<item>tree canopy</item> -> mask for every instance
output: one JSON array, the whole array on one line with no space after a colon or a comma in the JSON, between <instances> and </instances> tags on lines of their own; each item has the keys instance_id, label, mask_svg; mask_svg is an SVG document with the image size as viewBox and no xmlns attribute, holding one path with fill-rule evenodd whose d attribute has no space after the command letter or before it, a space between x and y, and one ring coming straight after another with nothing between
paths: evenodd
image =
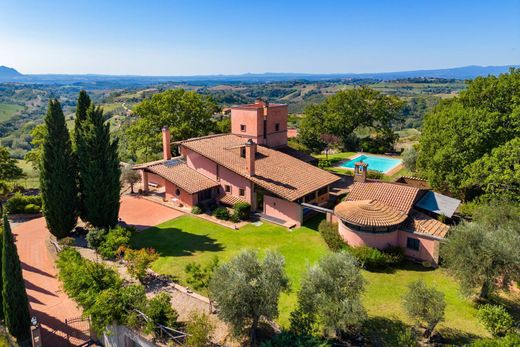
<instances>
[{"instance_id":1,"label":"tree canopy","mask_svg":"<svg viewBox=\"0 0 520 347\"><path fill-rule=\"evenodd\" d=\"M462 198L469 199L483 192L492 196L507 193L507 187L518 187L518 182L511 184L516 178L507 173L519 165L518 152L507 150L518 142L508 143L520 136L520 98L518 94L520 87L520 69L511 69L509 73L498 76L479 77L470 82L466 91L461 92L460 96L451 100L441 102L433 111L426 116L420 142L417 164L419 170L430 182L433 188L455 194ZM486 166L500 161L500 165L494 168L495 172L505 165L505 178L495 173L494 177L483 181L482 176L486 174L485 168L477 168L480 164ZM472 172L476 167L478 172L474 174Z\"/></svg>"},{"instance_id":2,"label":"tree canopy","mask_svg":"<svg viewBox=\"0 0 520 347\"><path fill-rule=\"evenodd\" d=\"M3 226L2 259L1 263L2 269L2 290L3 312L5 324L11 334L17 338L19 342L23 341L30 337L30 324L29 303L27 295L20 262L10 225L6 215L3 215Z\"/></svg>"},{"instance_id":3,"label":"tree canopy","mask_svg":"<svg viewBox=\"0 0 520 347\"><path fill-rule=\"evenodd\" d=\"M446 242L441 249L441 254L449 271L459 280L463 292L469 295L478 289L480 298L488 298L498 286L508 290L510 282L520 280L520 217L518 207L500 204L479 206L473 214L477 217L471 222L463 222L451 230Z\"/></svg>"},{"instance_id":4,"label":"tree canopy","mask_svg":"<svg viewBox=\"0 0 520 347\"><path fill-rule=\"evenodd\" d=\"M356 259L347 252L329 253L315 265L308 270L307 274L303 276L300 290L298 294L298 305L303 313L316 316L323 327L341 337L341 333L360 326L366 317L366 312L362 305L361 298L365 283Z\"/></svg>"},{"instance_id":5,"label":"tree canopy","mask_svg":"<svg viewBox=\"0 0 520 347\"><path fill-rule=\"evenodd\" d=\"M280 294L289 290L289 281L284 269L285 262L283 256L277 253L268 251L263 261L259 261L257 252L248 250L241 253L216 270L210 282L209 288L210 298L218 303L219 311L219 318L230 324L235 336L243 336L249 326L250 344L254 345L256 341L256 329L261 318L271 320L278 316L278 303Z\"/></svg>"},{"instance_id":6,"label":"tree canopy","mask_svg":"<svg viewBox=\"0 0 520 347\"><path fill-rule=\"evenodd\" d=\"M82 216L95 227L102 228L113 227L117 224L120 204L120 178L121 174L117 149L117 140L111 140L110 126L104 122L102 109L91 104L87 111L86 119L81 121L76 145L82 208Z\"/></svg>"},{"instance_id":7,"label":"tree canopy","mask_svg":"<svg viewBox=\"0 0 520 347\"><path fill-rule=\"evenodd\" d=\"M354 149L357 139L354 131L367 126L376 133L372 140L376 142L382 139L392 145L395 140L391 126L400 117L404 102L397 97L385 95L368 87L364 87L341 91L327 98L323 103L311 105L305 109L304 116L301 122L299 133L299 140L310 150L316 152L321 151L327 147L327 142L322 138L322 134L329 134L339 138L346 149Z\"/></svg>"},{"instance_id":8,"label":"tree canopy","mask_svg":"<svg viewBox=\"0 0 520 347\"><path fill-rule=\"evenodd\" d=\"M138 118L126 131L128 139L128 149L138 157L148 159L161 152L162 145L161 136L161 128L166 125L172 132L173 140L181 140L193 137L208 135L215 130L215 124L212 120L212 115L218 111L218 107L211 97L182 89L172 89L152 96L152 98L143 101L134 108Z\"/></svg>"},{"instance_id":9,"label":"tree canopy","mask_svg":"<svg viewBox=\"0 0 520 347\"><path fill-rule=\"evenodd\" d=\"M11 157L9 151L6 147L0 146L0 180L13 180L19 178L23 176L23 172L21 168L17 166L17 162L16 159Z\"/></svg>"},{"instance_id":10,"label":"tree canopy","mask_svg":"<svg viewBox=\"0 0 520 347\"><path fill-rule=\"evenodd\" d=\"M60 105L58 101L55 99L50 101L47 113L45 117L45 126L47 130L43 141L40 165L40 185L43 204L42 209L50 232L57 237L60 238L67 236L77 223L77 195L76 176L75 166L70 137L65 123L65 119Z\"/></svg>"}]
</instances>

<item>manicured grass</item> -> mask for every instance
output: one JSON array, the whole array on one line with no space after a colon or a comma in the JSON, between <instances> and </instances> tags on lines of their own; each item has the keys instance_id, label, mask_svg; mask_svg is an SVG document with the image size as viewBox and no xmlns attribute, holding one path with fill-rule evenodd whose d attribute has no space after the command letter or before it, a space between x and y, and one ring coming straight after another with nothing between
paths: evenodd
<instances>
[{"instance_id":1,"label":"manicured grass","mask_svg":"<svg viewBox=\"0 0 520 347\"><path fill-rule=\"evenodd\" d=\"M16 104L0 104L0 122L8 120L14 116L19 111L24 109L24 107Z\"/></svg>"},{"instance_id":2,"label":"manicured grass","mask_svg":"<svg viewBox=\"0 0 520 347\"><path fill-rule=\"evenodd\" d=\"M364 295L364 304L370 316L379 316L387 318L396 318L409 324L413 324L406 315L401 305L401 299L408 289L408 284L419 279L424 281L429 285L444 293L447 304L445 319L439 326L441 333L456 340L488 335L476 317L477 310L471 301L463 297L459 289L459 284L442 269L427 269L418 264L406 263L402 267L392 272L374 272L362 271L367 282L366 291Z\"/></svg>"},{"instance_id":3,"label":"manicured grass","mask_svg":"<svg viewBox=\"0 0 520 347\"><path fill-rule=\"evenodd\" d=\"M301 276L309 264L313 264L329 251L316 229L320 219L315 217L306 226L290 231L285 228L264 222L261 226L248 225L237 231L232 230L192 216L183 216L133 235L132 248L153 247L159 252L160 258L151 266L155 271L177 277L180 282L184 284L186 278L184 268L188 262L207 264L217 254L223 263L243 249L269 249L278 250L286 259L286 269L292 285L292 292L281 296L279 323L287 327L290 312L295 308ZM476 310L471 302L460 294L458 284L441 269L426 269L419 265L406 264L392 272L374 272L362 271L367 283L363 301L370 318L367 326L377 339L393 333L388 328L389 324L397 327L402 324L399 320L411 324L401 306L401 299L407 289L407 285L420 278L444 293L447 301L446 320L440 326L444 335L453 337L454 342L485 335L485 331L476 319Z\"/></svg>"},{"instance_id":4,"label":"manicured grass","mask_svg":"<svg viewBox=\"0 0 520 347\"><path fill-rule=\"evenodd\" d=\"M263 250L270 249L279 251L286 258L286 271L291 281L293 292L288 295L283 295L280 301L281 322L288 322L289 313L295 305L296 299L295 293L299 287L299 280L307 265L313 263L327 252L327 247L318 232L308 227L303 227L293 230L265 222L260 226L248 225L237 231L191 216L184 216L146 230L135 235L132 240L132 247L138 248L147 247L155 248L162 256L151 266L156 272L176 276L183 285L186 278L184 268L190 262L196 262L204 265L210 262L214 255L218 255L223 263L243 249L256 249ZM316 229L317 220L313 224Z\"/></svg>"},{"instance_id":5,"label":"manicured grass","mask_svg":"<svg viewBox=\"0 0 520 347\"><path fill-rule=\"evenodd\" d=\"M337 159L342 160L347 159L357 154L357 152L341 152L337 153L332 153L328 155L329 160L333 160ZM317 154L312 156L316 157L314 158L321 159L326 159L326 155L324 154Z\"/></svg>"}]
</instances>

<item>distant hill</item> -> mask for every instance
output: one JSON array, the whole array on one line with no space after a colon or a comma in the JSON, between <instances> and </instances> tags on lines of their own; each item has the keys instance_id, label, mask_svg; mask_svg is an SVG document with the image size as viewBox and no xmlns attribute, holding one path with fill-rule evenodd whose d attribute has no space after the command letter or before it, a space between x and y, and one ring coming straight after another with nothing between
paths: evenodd
<instances>
[{"instance_id":1,"label":"distant hill","mask_svg":"<svg viewBox=\"0 0 520 347\"><path fill-rule=\"evenodd\" d=\"M507 72L510 67L520 67L520 65L498 66L477 66L476 65L460 67L443 69L421 70L391 72L369 73L345 73L323 74L293 73L249 73L237 75L198 75L192 76L149 76L127 75L101 75L89 74L77 75L55 74L44 74L22 75L15 70L4 66L0 66L0 80L33 83L51 83L64 84L86 82L109 82L119 85L142 85L165 82L192 82L212 84L218 83L241 82L259 83L301 80L310 81L321 81L341 79L373 79L386 81L391 80L409 78L439 78L463 80L472 79L479 76L496 75Z\"/></svg>"},{"instance_id":2,"label":"distant hill","mask_svg":"<svg viewBox=\"0 0 520 347\"><path fill-rule=\"evenodd\" d=\"M4 66L0 66L0 79L4 78L7 79L19 77L24 76L21 74L16 70L12 68Z\"/></svg>"}]
</instances>

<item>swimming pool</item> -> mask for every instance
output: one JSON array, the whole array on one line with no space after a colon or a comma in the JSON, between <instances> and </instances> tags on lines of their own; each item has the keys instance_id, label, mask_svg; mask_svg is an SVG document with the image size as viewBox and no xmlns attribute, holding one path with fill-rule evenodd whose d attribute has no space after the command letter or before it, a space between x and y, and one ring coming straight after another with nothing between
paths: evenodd
<instances>
[{"instance_id":1,"label":"swimming pool","mask_svg":"<svg viewBox=\"0 0 520 347\"><path fill-rule=\"evenodd\" d=\"M396 167L398 165L402 163L402 159L395 159L386 157L382 157L363 154L349 161L340 164L339 166L346 168L354 169L354 164L357 162L362 161L368 164L368 170L377 171L381 171L379 172L385 173Z\"/></svg>"}]
</instances>

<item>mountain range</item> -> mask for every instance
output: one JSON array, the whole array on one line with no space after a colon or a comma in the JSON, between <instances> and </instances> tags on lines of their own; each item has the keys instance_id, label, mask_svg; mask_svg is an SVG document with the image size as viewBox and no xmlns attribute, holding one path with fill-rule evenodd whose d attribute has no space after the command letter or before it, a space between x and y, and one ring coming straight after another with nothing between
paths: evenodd
<instances>
[{"instance_id":1,"label":"mountain range","mask_svg":"<svg viewBox=\"0 0 520 347\"><path fill-rule=\"evenodd\" d=\"M408 78L435 78L458 79L472 79L479 76L496 75L507 72L512 67L520 68L520 65L498 66L481 66L472 65L468 66L442 69L421 70L371 73L344 73L322 74L294 73L249 73L237 75L205 75L183 76L150 76L128 75L108 75L86 74L71 75L63 74L22 74L10 67L0 66L0 82L50 83L66 84L82 82L115 82L143 84L167 82L206 82L210 83L237 82L267 82L301 80L313 81L341 79L366 79L389 80Z\"/></svg>"}]
</instances>

